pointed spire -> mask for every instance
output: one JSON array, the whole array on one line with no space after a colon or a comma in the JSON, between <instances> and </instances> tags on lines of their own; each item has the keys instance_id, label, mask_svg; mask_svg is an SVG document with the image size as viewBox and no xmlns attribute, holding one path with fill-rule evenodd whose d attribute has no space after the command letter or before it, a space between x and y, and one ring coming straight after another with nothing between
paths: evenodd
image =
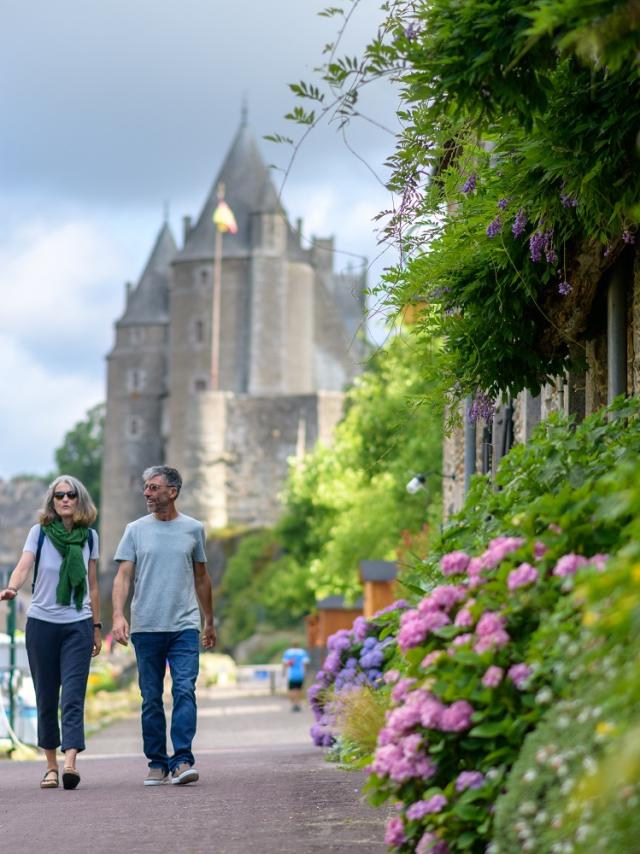
<instances>
[{"instance_id":1,"label":"pointed spire","mask_svg":"<svg viewBox=\"0 0 640 854\"><path fill-rule=\"evenodd\" d=\"M177 246L166 218L160 229L144 269L137 284L130 294L125 311L119 323L129 324L152 323L168 323L168 305L169 271L170 265L176 254Z\"/></svg>"},{"instance_id":2,"label":"pointed spire","mask_svg":"<svg viewBox=\"0 0 640 854\"><path fill-rule=\"evenodd\" d=\"M225 187L225 198L236 218L238 233L226 235L223 250L223 257L246 257L250 251L250 215L268 210L285 214L255 138L246 123L247 111L246 102L243 101L240 125L195 225L191 230L183 248L176 259L213 258L215 241L215 228L212 221L212 215L218 203L218 187L221 182Z\"/></svg>"},{"instance_id":3,"label":"pointed spire","mask_svg":"<svg viewBox=\"0 0 640 854\"><path fill-rule=\"evenodd\" d=\"M248 96L246 92L243 93L241 108L241 116L240 127L244 127L248 125Z\"/></svg>"}]
</instances>

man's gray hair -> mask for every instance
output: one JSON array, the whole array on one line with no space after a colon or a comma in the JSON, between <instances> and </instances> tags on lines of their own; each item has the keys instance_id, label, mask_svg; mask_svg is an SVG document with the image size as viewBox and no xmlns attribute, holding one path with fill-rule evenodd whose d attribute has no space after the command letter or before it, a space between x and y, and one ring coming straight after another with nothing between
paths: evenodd
<instances>
[{"instance_id":1,"label":"man's gray hair","mask_svg":"<svg viewBox=\"0 0 640 854\"><path fill-rule=\"evenodd\" d=\"M142 477L144 484L153 477L162 476L165 480L167 486L175 487L179 495L182 485L182 478L177 469L167 466L153 466L148 468L143 472Z\"/></svg>"}]
</instances>

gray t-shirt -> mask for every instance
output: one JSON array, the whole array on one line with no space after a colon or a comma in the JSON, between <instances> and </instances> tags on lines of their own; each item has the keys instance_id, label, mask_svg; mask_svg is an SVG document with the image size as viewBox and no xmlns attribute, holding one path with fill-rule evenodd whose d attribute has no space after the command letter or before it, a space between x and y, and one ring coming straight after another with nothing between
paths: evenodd
<instances>
[{"instance_id":1,"label":"gray t-shirt","mask_svg":"<svg viewBox=\"0 0 640 854\"><path fill-rule=\"evenodd\" d=\"M134 592L131 609L131 632L170 632L193 628L200 629L201 621L194 580L194 562L206 562L204 525L200 522L181 513L171 521L161 521L151 514L128 524L115 553L115 561L131 561L135 563Z\"/></svg>"},{"instance_id":2,"label":"gray t-shirt","mask_svg":"<svg viewBox=\"0 0 640 854\"><path fill-rule=\"evenodd\" d=\"M59 580L60 567L64 558L45 534L41 552L36 583L31 603L26 616L53 623L66 623L80 621L92 617L89 596L89 588L87 576L87 592L84 598L82 609L78 611L74 605L66 606L56 603L56 591ZM41 525L37 524L30 529L23 550L36 555L40 529ZM88 542L83 546L84 565L88 568L89 557L96 560L99 556L99 546L97 532L92 530L93 546L90 556Z\"/></svg>"}]
</instances>

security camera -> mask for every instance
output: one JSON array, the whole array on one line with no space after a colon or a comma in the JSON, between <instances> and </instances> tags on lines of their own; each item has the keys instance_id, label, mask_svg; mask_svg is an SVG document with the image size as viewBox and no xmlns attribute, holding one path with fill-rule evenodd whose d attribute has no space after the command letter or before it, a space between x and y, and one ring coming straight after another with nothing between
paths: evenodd
<instances>
[{"instance_id":1,"label":"security camera","mask_svg":"<svg viewBox=\"0 0 640 854\"><path fill-rule=\"evenodd\" d=\"M413 477L406 485L406 489L409 494L415 494L421 490L425 488L426 477L422 474L418 474Z\"/></svg>"}]
</instances>

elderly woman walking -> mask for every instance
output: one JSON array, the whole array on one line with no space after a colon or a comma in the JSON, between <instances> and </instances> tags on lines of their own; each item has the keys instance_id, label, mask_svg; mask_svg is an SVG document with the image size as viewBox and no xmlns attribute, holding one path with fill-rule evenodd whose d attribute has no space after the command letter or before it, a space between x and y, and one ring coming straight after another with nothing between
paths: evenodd
<instances>
[{"instance_id":1,"label":"elderly woman walking","mask_svg":"<svg viewBox=\"0 0 640 854\"><path fill-rule=\"evenodd\" d=\"M11 575L7 587L0 591L0 601L15 598L33 568L32 601L27 613L26 648L35 688L38 720L38 744L46 754L47 770L40 784L42 789L57 788L59 784L57 750L60 745L64 756L62 781L65 789L75 789L81 780L76 765L76 754L85 749L84 726L84 704L91 657L99 653L102 641L96 563L99 554L97 533L90 528L96 517L96 509L84 485L71 475L61 475L50 484L37 524L29 531L22 555ZM58 705L61 709L62 740L58 721Z\"/></svg>"}]
</instances>

